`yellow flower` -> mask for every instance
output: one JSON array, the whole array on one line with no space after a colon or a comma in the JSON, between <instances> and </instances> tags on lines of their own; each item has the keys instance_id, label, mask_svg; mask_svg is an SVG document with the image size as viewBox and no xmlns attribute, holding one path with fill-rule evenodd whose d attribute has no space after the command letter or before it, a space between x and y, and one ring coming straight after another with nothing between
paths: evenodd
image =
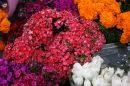
<instances>
[{"instance_id":1,"label":"yellow flower","mask_svg":"<svg viewBox=\"0 0 130 86\"><path fill-rule=\"evenodd\" d=\"M116 17L111 13L113 12L104 11L102 12L101 12L100 16L100 20L101 24L107 28L111 28L115 26L116 24Z\"/></svg>"},{"instance_id":2,"label":"yellow flower","mask_svg":"<svg viewBox=\"0 0 130 86\"><path fill-rule=\"evenodd\" d=\"M5 43L1 40L0 41L0 52L2 52L3 51L5 47Z\"/></svg>"}]
</instances>

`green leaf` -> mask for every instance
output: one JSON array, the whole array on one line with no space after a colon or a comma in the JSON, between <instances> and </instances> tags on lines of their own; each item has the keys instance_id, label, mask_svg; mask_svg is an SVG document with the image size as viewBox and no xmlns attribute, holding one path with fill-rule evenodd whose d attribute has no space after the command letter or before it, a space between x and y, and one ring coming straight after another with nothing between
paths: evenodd
<instances>
[{"instance_id":1,"label":"green leaf","mask_svg":"<svg viewBox=\"0 0 130 86\"><path fill-rule=\"evenodd\" d=\"M87 34L90 33L91 35L92 31L88 28L86 28L86 32Z\"/></svg>"},{"instance_id":2,"label":"green leaf","mask_svg":"<svg viewBox=\"0 0 130 86\"><path fill-rule=\"evenodd\" d=\"M38 71L38 66L37 65L32 67L31 66L30 71L33 73L38 73L39 69Z\"/></svg>"},{"instance_id":3,"label":"green leaf","mask_svg":"<svg viewBox=\"0 0 130 86\"><path fill-rule=\"evenodd\" d=\"M42 58L46 58L46 56L42 56Z\"/></svg>"},{"instance_id":4,"label":"green leaf","mask_svg":"<svg viewBox=\"0 0 130 86\"><path fill-rule=\"evenodd\" d=\"M84 54L78 56L80 60L82 60L86 58L87 56Z\"/></svg>"},{"instance_id":5,"label":"green leaf","mask_svg":"<svg viewBox=\"0 0 130 86\"><path fill-rule=\"evenodd\" d=\"M67 39L66 42L65 42L67 46L70 46L70 44Z\"/></svg>"}]
</instances>

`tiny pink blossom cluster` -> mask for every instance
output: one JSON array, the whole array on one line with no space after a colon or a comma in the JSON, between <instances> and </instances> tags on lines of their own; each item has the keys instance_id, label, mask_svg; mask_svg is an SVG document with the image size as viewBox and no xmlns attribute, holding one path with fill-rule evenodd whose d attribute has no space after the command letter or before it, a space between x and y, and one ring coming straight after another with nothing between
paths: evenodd
<instances>
[{"instance_id":1,"label":"tiny pink blossom cluster","mask_svg":"<svg viewBox=\"0 0 130 86\"><path fill-rule=\"evenodd\" d=\"M42 63L46 66L52 66L54 70L58 75L59 80L64 80L68 78L73 65L76 61L78 61L82 63L86 62L91 61L91 55L95 53L100 50L103 46L105 42L105 40L104 35L100 32L98 24L94 21L86 20L83 18L77 18L73 16L70 12L66 11L61 11L59 12L54 9L47 9L36 13L31 16L31 17L24 26L24 30L22 36L18 37L14 42L9 44L5 47L4 54L4 58L13 61L17 63L28 63L31 61L36 60L41 63Z\"/></svg>"}]
</instances>

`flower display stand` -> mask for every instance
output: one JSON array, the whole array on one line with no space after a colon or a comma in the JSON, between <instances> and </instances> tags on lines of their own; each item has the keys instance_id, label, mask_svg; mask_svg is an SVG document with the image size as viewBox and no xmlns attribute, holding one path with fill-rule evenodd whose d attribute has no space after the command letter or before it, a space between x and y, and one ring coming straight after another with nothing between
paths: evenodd
<instances>
[{"instance_id":1,"label":"flower display stand","mask_svg":"<svg viewBox=\"0 0 130 86\"><path fill-rule=\"evenodd\" d=\"M105 44L102 49L103 50L101 50L95 54L93 55L99 55L103 57L106 56L114 54L117 54L119 51L118 47L113 43L108 43L110 44Z\"/></svg>"}]
</instances>

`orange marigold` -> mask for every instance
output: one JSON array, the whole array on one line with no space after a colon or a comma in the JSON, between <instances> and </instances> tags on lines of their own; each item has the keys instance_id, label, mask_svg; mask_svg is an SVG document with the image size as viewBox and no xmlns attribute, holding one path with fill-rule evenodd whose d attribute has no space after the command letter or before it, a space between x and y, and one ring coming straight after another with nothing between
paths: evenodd
<instances>
[{"instance_id":1,"label":"orange marigold","mask_svg":"<svg viewBox=\"0 0 130 86\"><path fill-rule=\"evenodd\" d=\"M82 0L74 0L74 3L77 4Z\"/></svg>"},{"instance_id":2,"label":"orange marigold","mask_svg":"<svg viewBox=\"0 0 130 86\"><path fill-rule=\"evenodd\" d=\"M116 0L92 0L93 3L101 3L110 4L114 2L116 2Z\"/></svg>"},{"instance_id":3,"label":"orange marigold","mask_svg":"<svg viewBox=\"0 0 130 86\"><path fill-rule=\"evenodd\" d=\"M130 38L128 37L126 32L123 32L121 36L120 42L124 44L128 43L130 40Z\"/></svg>"},{"instance_id":4,"label":"orange marigold","mask_svg":"<svg viewBox=\"0 0 130 86\"><path fill-rule=\"evenodd\" d=\"M101 13L101 12L104 8L104 3L93 3L92 6L97 9L94 10L99 14Z\"/></svg>"},{"instance_id":5,"label":"orange marigold","mask_svg":"<svg viewBox=\"0 0 130 86\"><path fill-rule=\"evenodd\" d=\"M5 47L5 43L1 40L0 41L0 52L2 52L3 51Z\"/></svg>"},{"instance_id":6,"label":"orange marigold","mask_svg":"<svg viewBox=\"0 0 130 86\"><path fill-rule=\"evenodd\" d=\"M78 4L78 8L80 16L84 17L84 18L89 20L93 20L97 19L98 11L97 13L96 8L91 4L93 3L88 3L90 4L86 3L88 4L82 2Z\"/></svg>"},{"instance_id":7,"label":"orange marigold","mask_svg":"<svg viewBox=\"0 0 130 86\"><path fill-rule=\"evenodd\" d=\"M116 27L119 29L121 29L121 30L129 27L130 25L130 11L122 13L121 13L117 15L117 23Z\"/></svg>"},{"instance_id":8,"label":"orange marigold","mask_svg":"<svg viewBox=\"0 0 130 86\"><path fill-rule=\"evenodd\" d=\"M130 40L130 32L129 34L130 30L130 18L129 14L130 16L130 11L122 13L121 13L117 15L117 23L116 27L121 30L123 30L123 31L120 41L122 43L128 43Z\"/></svg>"},{"instance_id":9,"label":"orange marigold","mask_svg":"<svg viewBox=\"0 0 130 86\"><path fill-rule=\"evenodd\" d=\"M118 2L114 2L110 4L107 4L104 6L104 10L102 11L108 11L113 13L113 15L115 15L119 13L121 13L120 4Z\"/></svg>"},{"instance_id":10,"label":"orange marigold","mask_svg":"<svg viewBox=\"0 0 130 86\"><path fill-rule=\"evenodd\" d=\"M0 31L2 31L4 33L8 33L10 29L10 23L11 25L10 20L9 22L7 18L4 18L0 24Z\"/></svg>"},{"instance_id":11,"label":"orange marigold","mask_svg":"<svg viewBox=\"0 0 130 86\"><path fill-rule=\"evenodd\" d=\"M1 8L0 10L0 23L6 16L7 18L7 14L5 12L1 11Z\"/></svg>"},{"instance_id":12,"label":"orange marigold","mask_svg":"<svg viewBox=\"0 0 130 86\"><path fill-rule=\"evenodd\" d=\"M104 11L102 12L101 12L100 16L100 20L101 24L107 28L111 28L115 26L116 24L116 17L111 13L113 12Z\"/></svg>"}]
</instances>

